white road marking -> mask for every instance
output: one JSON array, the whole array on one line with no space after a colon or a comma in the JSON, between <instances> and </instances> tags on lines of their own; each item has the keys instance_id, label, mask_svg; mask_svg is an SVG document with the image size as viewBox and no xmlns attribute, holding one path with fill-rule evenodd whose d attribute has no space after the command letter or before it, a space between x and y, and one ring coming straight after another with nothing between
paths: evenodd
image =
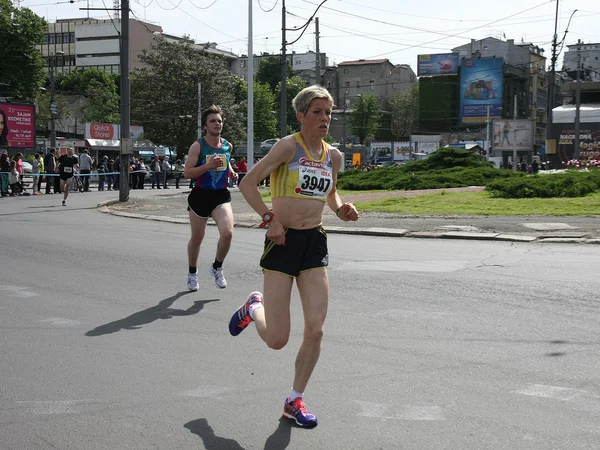
<instances>
[{"instance_id":1,"label":"white road marking","mask_svg":"<svg viewBox=\"0 0 600 450\"><path fill-rule=\"evenodd\" d=\"M530 396L555 399L563 401L572 401L578 398L587 397L591 394L584 390L583 390L538 384L534 384L522 389L515 391L515 393Z\"/></svg>"},{"instance_id":2,"label":"white road marking","mask_svg":"<svg viewBox=\"0 0 600 450\"><path fill-rule=\"evenodd\" d=\"M7 296L11 297L26 298L34 297L40 295L36 293L28 290L28 288L24 287L5 285L0 285L0 291L8 291Z\"/></svg>"},{"instance_id":3,"label":"white road marking","mask_svg":"<svg viewBox=\"0 0 600 450\"><path fill-rule=\"evenodd\" d=\"M356 415L363 417L367 417L384 419L397 420L432 421L446 419L440 406L394 405L360 401L354 400L361 406L362 410Z\"/></svg>"},{"instance_id":4,"label":"white road marking","mask_svg":"<svg viewBox=\"0 0 600 450\"><path fill-rule=\"evenodd\" d=\"M64 401L19 401L16 403L23 406L31 412L29 413L42 415L61 414L73 414L81 412L80 406L90 401L87 400L66 400Z\"/></svg>"},{"instance_id":5,"label":"white road marking","mask_svg":"<svg viewBox=\"0 0 600 450\"><path fill-rule=\"evenodd\" d=\"M74 320L63 318L50 318L48 319L40 320L39 323L47 323L54 326L62 328L68 328L80 326L81 322Z\"/></svg>"},{"instance_id":6,"label":"white road marking","mask_svg":"<svg viewBox=\"0 0 600 450\"><path fill-rule=\"evenodd\" d=\"M218 399L223 399L222 394L224 394L233 391L233 388L222 386L206 385L198 388L187 391L180 395L191 397L209 398Z\"/></svg>"}]
</instances>

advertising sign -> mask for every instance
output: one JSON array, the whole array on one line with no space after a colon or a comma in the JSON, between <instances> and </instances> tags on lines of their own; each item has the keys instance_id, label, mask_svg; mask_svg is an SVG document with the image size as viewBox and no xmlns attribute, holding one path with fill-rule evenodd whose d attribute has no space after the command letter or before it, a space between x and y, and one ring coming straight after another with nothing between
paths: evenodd
<instances>
[{"instance_id":1,"label":"advertising sign","mask_svg":"<svg viewBox=\"0 0 600 450\"><path fill-rule=\"evenodd\" d=\"M35 148L35 107L32 105L24 105L8 103L0 103L0 147L29 148Z\"/></svg>"},{"instance_id":2,"label":"advertising sign","mask_svg":"<svg viewBox=\"0 0 600 450\"><path fill-rule=\"evenodd\" d=\"M85 123L85 139L114 140L118 140L121 138L120 133L120 124L92 123ZM131 125L130 128L130 138L137 139L143 139L144 131L143 126Z\"/></svg>"},{"instance_id":3,"label":"advertising sign","mask_svg":"<svg viewBox=\"0 0 600 450\"><path fill-rule=\"evenodd\" d=\"M419 76L455 75L458 73L459 59L459 53L446 53L444 54L430 54L418 55L417 74Z\"/></svg>"},{"instance_id":4,"label":"advertising sign","mask_svg":"<svg viewBox=\"0 0 600 450\"><path fill-rule=\"evenodd\" d=\"M413 142L394 142L394 152L393 159L396 161L408 161L411 155L414 151Z\"/></svg>"},{"instance_id":5,"label":"advertising sign","mask_svg":"<svg viewBox=\"0 0 600 450\"><path fill-rule=\"evenodd\" d=\"M432 142L417 142L417 148L418 152L428 154L434 152L440 148L440 146L439 142L435 141L430 141Z\"/></svg>"},{"instance_id":6,"label":"advertising sign","mask_svg":"<svg viewBox=\"0 0 600 450\"><path fill-rule=\"evenodd\" d=\"M580 134L579 133L580 145L579 143L580 160L600 160L600 123L581 123ZM558 153L561 160L566 161L572 159L574 154L575 136L575 132L572 124L555 124L554 131L558 130L559 135L558 144Z\"/></svg>"},{"instance_id":7,"label":"advertising sign","mask_svg":"<svg viewBox=\"0 0 600 450\"><path fill-rule=\"evenodd\" d=\"M463 124L470 123L483 123L487 122L488 110L491 119L501 119L502 101L503 65L503 58L485 58L483 59L464 59L461 67L460 110L461 121Z\"/></svg>"},{"instance_id":8,"label":"advertising sign","mask_svg":"<svg viewBox=\"0 0 600 450\"><path fill-rule=\"evenodd\" d=\"M515 120L496 120L492 121L493 138L492 145L494 150L532 150L533 144L533 121L525 119L519 119Z\"/></svg>"},{"instance_id":9,"label":"advertising sign","mask_svg":"<svg viewBox=\"0 0 600 450\"><path fill-rule=\"evenodd\" d=\"M373 142L371 145L371 153L374 163L382 162L387 161L392 161L392 153L391 142Z\"/></svg>"}]
</instances>

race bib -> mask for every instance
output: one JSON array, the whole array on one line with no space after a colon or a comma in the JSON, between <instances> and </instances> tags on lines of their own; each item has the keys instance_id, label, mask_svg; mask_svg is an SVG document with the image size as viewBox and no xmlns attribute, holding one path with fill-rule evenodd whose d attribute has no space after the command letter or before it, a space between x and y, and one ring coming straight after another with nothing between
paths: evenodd
<instances>
[{"instance_id":1,"label":"race bib","mask_svg":"<svg viewBox=\"0 0 600 450\"><path fill-rule=\"evenodd\" d=\"M73 172L73 168L71 167L64 167L63 170L65 173L71 173Z\"/></svg>"},{"instance_id":2,"label":"race bib","mask_svg":"<svg viewBox=\"0 0 600 450\"><path fill-rule=\"evenodd\" d=\"M326 198L331 190L332 186L332 173L328 170L315 167L302 167L299 171L299 179L295 191L296 194L312 198Z\"/></svg>"}]
</instances>

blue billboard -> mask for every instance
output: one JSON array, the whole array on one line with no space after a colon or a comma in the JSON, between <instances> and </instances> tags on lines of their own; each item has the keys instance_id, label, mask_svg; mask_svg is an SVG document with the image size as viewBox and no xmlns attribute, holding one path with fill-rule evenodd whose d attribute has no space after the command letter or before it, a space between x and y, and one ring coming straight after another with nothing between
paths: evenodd
<instances>
[{"instance_id":1,"label":"blue billboard","mask_svg":"<svg viewBox=\"0 0 600 450\"><path fill-rule=\"evenodd\" d=\"M458 53L448 53L444 54L430 54L418 55L417 74L419 76L450 75L455 75L458 73L459 59Z\"/></svg>"},{"instance_id":2,"label":"blue billboard","mask_svg":"<svg viewBox=\"0 0 600 450\"><path fill-rule=\"evenodd\" d=\"M461 66L460 113L461 121L463 124L472 123L485 123L488 119L488 106L490 119L501 119L502 105L503 65L503 58L485 58L483 59L464 59Z\"/></svg>"}]
</instances>

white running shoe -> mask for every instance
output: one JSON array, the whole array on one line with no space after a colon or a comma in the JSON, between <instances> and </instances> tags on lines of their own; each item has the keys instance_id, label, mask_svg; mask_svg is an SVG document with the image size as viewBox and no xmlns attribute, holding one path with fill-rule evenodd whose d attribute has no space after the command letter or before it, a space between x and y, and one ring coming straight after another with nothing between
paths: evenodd
<instances>
[{"instance_id":1,"label":"white running shoe","mask_svg":"<svg viewBox=\"0 0 600 450\"><path fill-rule=\"evenodd\" d=\"M223 289L227 287L227 282L224 276L223 270L222 268L214 269L212 263L209 267L209 272L215 279L215 285L219 288Z\"/></svg>"},{"instance_id":2,"label":"white running shoe","mask_svg":"<svg viewBox=\"0 0 600 450\"><path fill-rule=\"evenodd\" d=\"M192 274L193 273L188 273L188 280L187 285L190 291L196 291L199 289L198 278L198 272L196 269L196 272Z\"/></svg>"}]
</instances>

